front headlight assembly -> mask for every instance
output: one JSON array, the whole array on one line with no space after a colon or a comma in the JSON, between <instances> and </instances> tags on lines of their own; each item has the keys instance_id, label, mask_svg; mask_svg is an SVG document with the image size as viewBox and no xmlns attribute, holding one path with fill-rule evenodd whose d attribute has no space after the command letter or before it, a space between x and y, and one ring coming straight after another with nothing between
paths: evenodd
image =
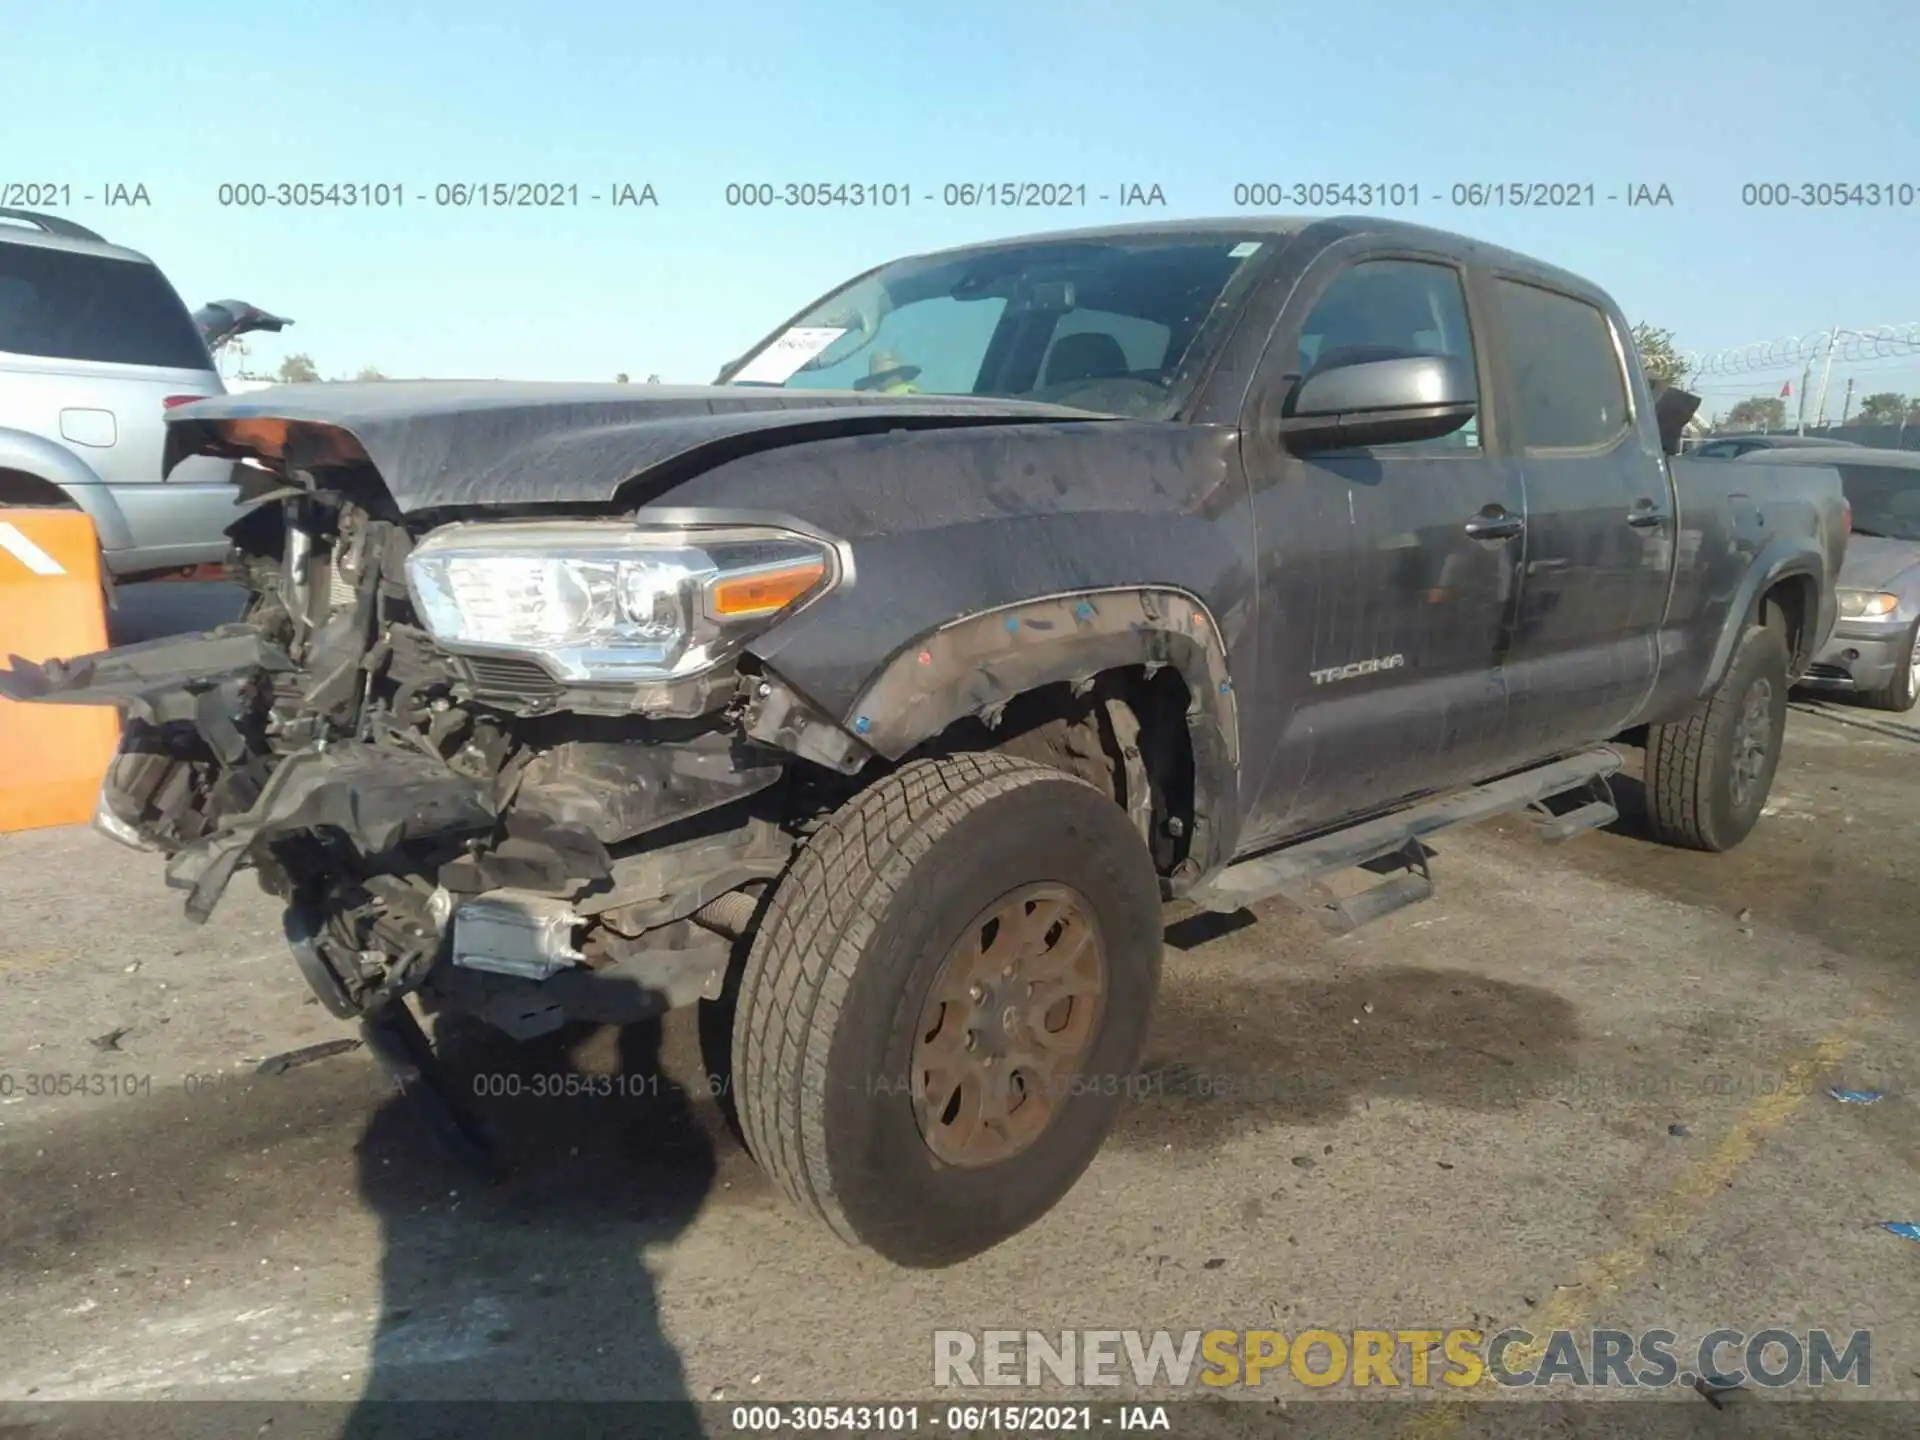
<instances>
[{"instance_id":1,"label":"front headlight assembly","mask_svg":"<svg viewBox=\"0 0 1920 1440\"><path fill-rule=\"evenodd\" d=\"M513 655L533 659L562 681L590 684L672 680L699 673L731 657L748 639L841 582L840 557L830 543L768 527L647 527L625 522L456 523L430 533L407 558L409 583L420 619L441 646L452 653Z\"/></svg>"},{"instance_id":2,"label":"front headlight assembly","mask_svg":"<svg viewBox=\"0 0 1920 1440\"><path fill-rule=\"evenodd\" d=\"M1845 589L1837 590L1838 610L1842 618L1881 618L1894 614L1901 602L1898 594Z\"/></svg>"}]
</instances>

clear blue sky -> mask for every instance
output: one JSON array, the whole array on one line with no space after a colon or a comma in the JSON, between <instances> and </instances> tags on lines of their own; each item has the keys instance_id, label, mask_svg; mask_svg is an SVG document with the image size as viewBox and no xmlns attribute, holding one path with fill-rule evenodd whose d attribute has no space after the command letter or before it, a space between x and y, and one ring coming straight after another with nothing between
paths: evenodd
<instances>
[{"instance_id":1,"label":"clear blue sky","mask_svg":"<svg viewBox=\"0 0 1920 1440\"><path fill-rule=\"evenodd\" d=\"M0 106L0 180L71 183L71 216L157 258L190 303L235 295L297 318L297 329L258 348L266 363L300 348L331 375L372 364L395 374L699 381L820 291L883 257L942 244L1138 216L1109 203L1072 211L956 210L923 200L949 181L1003 179L1162 186L1171 216L1233 213L1236 181L1409 180L1429 195L1459 180L1591 181L1602 196L1638 182L1671 187L1672 208L1520 211L1423 204L1408 215L1504 243L1594 277L1633 316L1673 328L1683 349L1709 349L1838 325L1920 321L1920 208L1763 210L1741 205L1746 181L1920 181L1920 8L1910 0L1862 0L1828 9L1768 0L1654 6L1550 0L1349 0L1310 6L1213 0L976 0L967 4L624 4L609 0L333 0L324 4L16 0L6 7L7 92ZM910 181L910 209L852 211L728 209L727 181ZM400 211L235 210L218 205L221 182L402 181ZM581 208L494 213L433 207L436 183L495 179L578 183ZM619 180L655 186L659 208L616 210L583 202ZM80 200L109 181L146 184L151 208L118 211ZM1920 363L1853 369L1864 387L1920 389ZM1709 405L1780 385L1777 374L1709 382Z\"/></svg>"}]
</instances>

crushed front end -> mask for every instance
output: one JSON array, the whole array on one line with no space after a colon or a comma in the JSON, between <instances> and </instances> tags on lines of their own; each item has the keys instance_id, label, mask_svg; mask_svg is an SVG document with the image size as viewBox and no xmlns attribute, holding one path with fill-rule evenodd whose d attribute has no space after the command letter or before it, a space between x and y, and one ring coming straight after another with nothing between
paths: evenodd
<instances>
[{"instance_id":1,"label":"crushed front end","mask_svg":"<svg viewBox=\"0 0 1920 1440\"><path fill-rule=\"evenodd\" d=\"M470 512L399 513L368 465L312 469L260 463L253 507L234 527L230 571L249 596L244 620L206 633L0 672L0 694L41 703L116 703L126 716L122 742L102 789L97 826L124 842L165 855L167 883L186 892L187 914L205 922L241 868L284 902L287 938L307 983L335 1015L372 1018L415 991L428 1010L468 1012L522 1038L579 1018L621 1023L719 993L731 955L805 825L867 756L859 741L753 663L745 640L840 581L846 558L830 539L752 524L651 526L630 514L552 520Z\"/></svg>"}]
</instances>

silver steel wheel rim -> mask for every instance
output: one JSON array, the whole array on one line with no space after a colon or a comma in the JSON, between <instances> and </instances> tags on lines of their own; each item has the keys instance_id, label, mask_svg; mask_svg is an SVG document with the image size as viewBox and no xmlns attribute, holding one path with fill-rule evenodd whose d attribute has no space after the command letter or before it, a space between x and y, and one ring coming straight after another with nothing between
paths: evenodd
<instances>
[{"instance_id":1,"label":"silver steel wheel rim","mask_svg":"<svg viewBox=\"0 0 1920 1440\"><path fill-rule=\"evenodd\" d=\"M1734 730L1731 786L1732 798L1736 807L1746 806L1764 771L1770 750L1772 683L1763 677L1755 681L1748 691L1739 721Z\"/></svg>"},{"instance_id":2,"label":"silver steel wheel rim","mask_svg":"<svg viewBox=\"0 0 1920 1440\"><path fill-rule=\"evenodd\" d=\"M1920 694L1920 629L1917 628L1912 652L1910 657L1909 676L1909 694Z\"/></svg>"}]
</instances>

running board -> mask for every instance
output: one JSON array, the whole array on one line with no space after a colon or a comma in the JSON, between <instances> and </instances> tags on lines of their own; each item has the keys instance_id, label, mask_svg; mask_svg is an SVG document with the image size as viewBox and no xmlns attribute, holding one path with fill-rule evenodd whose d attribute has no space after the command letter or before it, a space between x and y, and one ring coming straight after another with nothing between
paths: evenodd
<instances>
[{"instance_id":1,"label":"running board","mask_svg":"<svg viewBox=\"0 0 1920 1440\"><path fill-rule=\"evenodd\" d=\"M1596 748L1401 811L1301 841L1234 863L1185 897L1193 904L1214 913L1232 913L1279 894L1320 913L1341 932L1428 897L1434 892L1421 837L1458 825L1540 805L1551 797L1588 787L1599 787L1623 762L1611 747ZM1324 886L1313 883L1323 876L1390 858L1390 866L1407 872L1343 900L1332 899ZM1543 838L1560 839L1618 818L1611 802L1598 798L1541 826Z\"/></svg>"},{"instance_id":2,"label":"running board","mask_svg":"<svg viewBox=\"0 0 1920 1440\"><path fill-rule=\"evenodd\" d=\"M1346 934L1375 919L1432 897L1434 885L1428 863L1429 853L1419 840L1411 840L1398 852L1376 860L1351 873L1356 876L1370 871L1389 877L1343 897L1322 879L1289 880L1277 893L1315 917L1333 934Z\"/></svg>"},{"instance_id":3,"label":"running board","mask_svg":"<svg viewBox=\"0 0 1920 1440\"><path fill-rule=\"evenodd\" d=\"M1604 777L1598 777L1591 782L1592 796L1586 803L1564 813L1554 814L1541 802L1532 807L1543 817L1536 827L1536 836L1545 843L1559 843L1586 831L1604 827L1615 822L1620 817Z\"/></svg>"}]
</instances>

